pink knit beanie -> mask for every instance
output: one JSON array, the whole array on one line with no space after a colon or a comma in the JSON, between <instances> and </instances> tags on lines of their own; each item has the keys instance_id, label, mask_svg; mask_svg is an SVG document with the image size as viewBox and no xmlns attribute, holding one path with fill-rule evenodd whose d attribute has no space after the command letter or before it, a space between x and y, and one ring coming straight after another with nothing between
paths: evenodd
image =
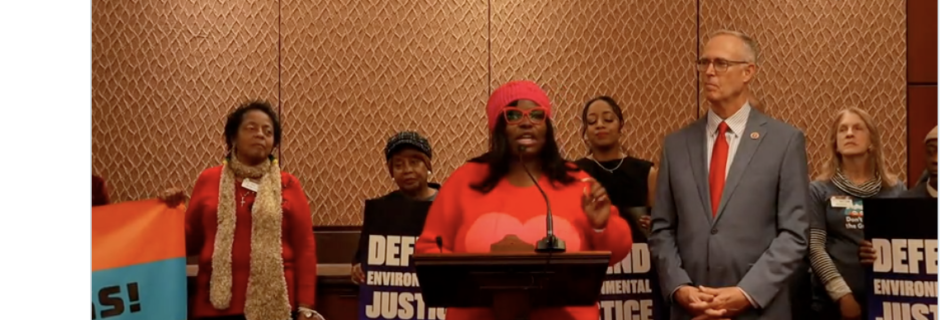
<instances>
[{"instance_id":1,"label":"pink knit beanie","mask_svg":"<svg viewBox=\"0 0 950 320\"><path fill-rule=\"evenodd\" d=\"M551 117L552 113L550 100L543 90L534 82L526 80L511 81L495 89L488 100L487 109L489 128L490 132L494 130L499 116L504 108L514 101L521 100L529 100L534 102L547 111L548 117Z\"/></svg>"}]
</instances>

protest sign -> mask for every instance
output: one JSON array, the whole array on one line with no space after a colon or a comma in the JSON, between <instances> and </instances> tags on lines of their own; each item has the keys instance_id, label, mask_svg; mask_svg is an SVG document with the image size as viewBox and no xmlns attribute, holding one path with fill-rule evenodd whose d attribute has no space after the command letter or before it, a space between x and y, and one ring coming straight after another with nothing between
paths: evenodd
<instances>
[{"instance_id":1,"label":"protest sign","mask_svg":"<svg viewBox=\"0 0 950 320\"><path fill-rule=\"evenodd\" d=\"M92 319L129 320L183 320L187 318L186 264L184 238L184 210L180 208L168 208L163 202L154 199L92 207Z\"/></svg>"},{"instance_id":2,"label":"protest sign","mask_svg":"<svg viewBox=\"0 0 950 320\"><path fill-rule=\"evenodd\" d=\"M863 220L865 238L872 243L877 252L877 259L867 274L869 279L868 286L867 319L876 320L908 320L937 319L938 224L937 199L866 199L863 203L863 212L857 212L857 217Z\"/></svg>"},{"instance_id":3,"label":"protest sign","mask_svg":"<svg viewBox=\"0 0 950 320\"><path fill-rule=\"evenodd\" d=\"M656 281L653 276L650 252L647 243L633 243L630 253L622 260L616 264L608 268L602 288L599 303L601 311L600 320L643 320L666 319L658 315L667 313L662 306Z\"/></svg>"},{"instance_id":4,"label":"protest sign","mask_svg":"<svg viewBox=\"0 0 950 320\"><path fill-rule=\"evenodd\" d=\"M432 202L397 199L374 199L366 202L363 231L361 238L360 245L365 253L361 260L366 281L360 286L359 301L359 320L388 319L444 319L445 313L444 308L428 308L423 300L415 271L410 262L410 258L414 251L414 244L422 230L429 207Z\"/></svg>"}]
</instances>

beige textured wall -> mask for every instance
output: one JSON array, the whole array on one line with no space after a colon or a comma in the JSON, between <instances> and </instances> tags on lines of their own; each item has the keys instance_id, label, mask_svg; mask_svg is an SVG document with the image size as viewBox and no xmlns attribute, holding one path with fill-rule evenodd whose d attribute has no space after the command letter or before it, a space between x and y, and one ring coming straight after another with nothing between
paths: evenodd
<instances>
[{"instance_id":1,"label":"beige textured wall","mask_svg":"<svg viewBox=\"0 0 950 320\"><path fill-rule=\"evenodd\" d=\"M862 108L874 116L883 132L884 153L891 171L904 179L906 175L906 43L905 7L903 1L871 0L830 1L819 4L801 1L701 1L699 29L703 36L721 29L745 30L759 41L761 66L754 88L768 113L803 130L808 140L807 148L813 178L829 155L826 150L834 115L842 109L850 107Z\"/></svg>"},{"instance_id":2,"label":"beige textured wall","mask_svg":"<svg viewBox=\"0 0 950 320\"><path fill-rule=\"evenodd\" d=\"M95 0L92 8L92 171L106 179L113 201L124 201L155 196L163 188L174 185L190 187L203 169L218 164L226 149L222 136L225 114L243 100L252 98L276 101L278 88L277 39L277 3L237 1L233 2L149 1L109 1Z\"/></svg>"},{"instance_id":3,"label":"beige textured wall","mask_svg":"<svg viewBox=\"0 0 950 320\"><path fill-rule=\"evenodd\" d=\"M567 155L572 158L586 156L587 149L580 137L582 104L599 95L611 95L622 106L626 121L624 144L633 156L658 161L663 136L693 120L696 114L695 57L696 35L695 0L611 1L495 0L492 4L491 64L492 86L496 87L510 80L533 79L543 86L552 98L558 139Z\"/></svg>"},{"instance_id":4,"label":"beige textured wall","mask_svg":"<svg viewBox=\"0 0 950 320\"><path fill-rule=\"evenodd\" d=\"M450 170L478 152L486 136L480 111L487 100L487 1L384 1L373 4L363 1L313 0L289 4L282 11L283 95L282 114L289 129L285 146L285 169L299 177L309 198L318 224L357 224L362 218L363 199L381 195L395 188L385 168L383 150L386 138L400 130L414 129L428 136L434 148L434 179L441 182Z\"/></svg>"},{"instance_id":5,"label":"beige textured wall","mask_svg":"<svg viewBox=\"0 0 950 320\"><path fill-rule=\"evenodd\" d=\"M893 169L903 175L905 164L905 14L902 2L849 0L816 4L775 0L748 2L700 0L520 1L509 0L385 1L375 3L333 0L234 2L132 2L93 0L93 172L104 176L116 201L150 197L165 186L178 185L190 188L200 170L218 164L225 150L221 135L225 113L247 98L263 98L278 106L286 129L280 155L285 169L301 179L311 203L316 225L360 224L362 201L395 188L385 171L382 150L385 138L399 129L415 129L429 136L434 146L435 180L442 181L457 165L485 150L487 133L484 107L490 88L509 80L525 78L538 81L552 95L559 141L568 157L582 156L585 148L578 135L580 110L584 101L603 93L617 98L628 120L624 142L633 155L657 161L662 136L696 119L701 111L693 65L698 49L697 37L721 28L739 28L759 39L763 48L762 72L754 87L770 114L806 130L813 170L820 159L817 137L824 137L830 115L839 108L857 106L870 110L886 130L887 151Z\"/></svg>"}]
</instances>

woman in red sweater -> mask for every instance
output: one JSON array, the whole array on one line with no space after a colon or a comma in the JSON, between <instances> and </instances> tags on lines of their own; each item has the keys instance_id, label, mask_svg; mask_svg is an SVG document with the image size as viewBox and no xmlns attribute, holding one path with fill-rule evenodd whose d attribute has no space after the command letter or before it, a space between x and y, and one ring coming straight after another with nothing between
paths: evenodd
<instances>
[{"instance_id":1,"label":"woman in red sweater","mask_svg":"<svg viewBox=\"0 0 950 320\"><path fill-rule=\"evenodd\" d=\"M554 234L565 242L567 251L612 251L611 264L618 262L628 254L632 245L631 232L625 220L620 217L616 208L611 206L605 190L585 173L562 158L554 138L550 100L539 86L529 81L516 81L505 84L494 91L489 100L487 108L490 134L490 151L468 162L453 172L444 184L430 209L424 229L416 245L416 252L437 253L441 250L435 241L438 236L443 240L441 252L472 253L488 253L491 245L508 235L514 235L528 244L534 244L546 235L546 203L532 182L535 177L549 199L554 220ZM596 305L585 307L553 308L531 310L530 319L558 320L563 319L598 319L600 311ZM493 319L490 309L455 309L449 308L446 320Z\"/></svg>"},{"instance_id":2,"label":"woman in red sweater","mask_svg":"<svg viewBox=\"0 0 950 320\"><path fill-rule=\"evenodd\" d=\"M271 154L281 138L281 127L275 112L267 102L253 102L241 106L228 116L224 133L229 152L222 166L213 167L202 172L195 185L186 214L187 255L199 255L196 293L193 298L193 317L207 319L286 320L296 314L296 319L322 318L315 311L316 254L309 206L299 181L293 176L280 170L277 161Z\"/></svg>"}]
</instances>

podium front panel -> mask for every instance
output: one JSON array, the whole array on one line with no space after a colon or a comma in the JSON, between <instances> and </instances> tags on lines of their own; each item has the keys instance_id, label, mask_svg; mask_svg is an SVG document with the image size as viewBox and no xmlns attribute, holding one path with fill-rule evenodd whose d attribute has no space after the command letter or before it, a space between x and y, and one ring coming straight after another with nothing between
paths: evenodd
<instances>
[{"instance_id":1,"label":"podium front panel","mask_svg":"<svg viewBox=\"0 0 950 320\"><path fill-rule=\"evenodd\" d=\"M428 305L434 307L491 307L496 293L504 292L508 293L519 292L528 295L532 308L575 306L591 306L596 304L609 261L610 254L605 252L544 254L530 253L502 254L418 254L413 257L423 297Z\"/></svg>"}]
</instances>

